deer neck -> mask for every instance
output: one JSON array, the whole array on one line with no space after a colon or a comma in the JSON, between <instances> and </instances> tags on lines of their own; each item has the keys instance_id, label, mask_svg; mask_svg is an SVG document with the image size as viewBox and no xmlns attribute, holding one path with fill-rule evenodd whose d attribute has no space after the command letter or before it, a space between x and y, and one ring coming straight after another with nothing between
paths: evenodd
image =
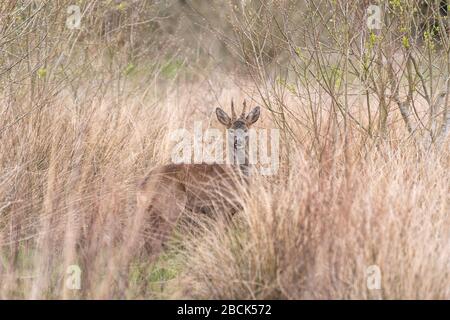
<instances>
[{"instance_id":1,"label":"deer neck","mask_svg":"<svg viewBox=\"0 0 450 320\"><path fill-rule=\"evenodd\" d=\"M227 132L228 136L228 143L227 147L229 160L229 163L233 165L242 176L246 177L250 176L251 172L251 167L249 159L249 140L246 132L244 133L232 130ZM243 147L238 147L237 142L237 138L236 138L238 134L244 134L246 140ZM242 136L239 137L242 139Z\"/></svg>"},{"instance_id":2,"label":"deer neck","mask_svg":"<svg viewBox=\"0 0 450 320\"><path fill-rule=\"evenodd\" d=\"M248 149L248 145L243 149L239 149L233 148L233 163L239 170L239 171L242 175L247 177L250 176L251 170L251 166L249 162Z\"/></svg>"}]
</instances>

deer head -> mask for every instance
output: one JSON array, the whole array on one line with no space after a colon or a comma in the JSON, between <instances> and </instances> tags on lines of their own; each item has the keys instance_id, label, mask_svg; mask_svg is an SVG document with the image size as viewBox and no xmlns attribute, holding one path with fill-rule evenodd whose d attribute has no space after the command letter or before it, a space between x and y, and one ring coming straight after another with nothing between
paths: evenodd
<instances>
[{"instance_id":1,"label":"deer head","mask_svg":"<svg viewBox=\"0 0 450 320\"><path fill-rule=\"evenodd\" d=\"M229 137L229 146L233 151L233 160L237 159L238 163L246 174L248 173L248 129L259 119L260 113L260 107L258 106L254 108L246 115L246 103L244 99L242 111L238 118L235 113L233 100L231 103L231 118L222 108L216 108L216 114L218 121L227 128L231 134Z\"/></svg>"}]
</instances>

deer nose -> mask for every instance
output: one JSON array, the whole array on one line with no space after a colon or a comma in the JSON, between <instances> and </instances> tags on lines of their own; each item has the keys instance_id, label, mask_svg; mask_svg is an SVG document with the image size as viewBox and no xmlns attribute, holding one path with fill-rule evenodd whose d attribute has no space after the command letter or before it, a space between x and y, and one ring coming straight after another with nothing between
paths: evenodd
<instances>
[{"instance_id":1,"label":"deer nose","mask_svg":"<svg viewBox=\"0 0 450 320\"><path fill-rule=\"evenodd\" d=\"M237 148L243 148L245 145L245 139L237 137L235 137L234 142L234 147Z\"/></svg>"}]
</instances>

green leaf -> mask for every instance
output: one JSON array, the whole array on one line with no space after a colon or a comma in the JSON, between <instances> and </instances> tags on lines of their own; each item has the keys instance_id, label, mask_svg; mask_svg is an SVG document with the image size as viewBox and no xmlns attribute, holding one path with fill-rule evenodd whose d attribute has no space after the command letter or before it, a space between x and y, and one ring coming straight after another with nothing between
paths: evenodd
<instances>
[{"instance_id":1,"label":"green leaf","mask_svg":"<svg viewBox=\"0 0 450 320\"><path fill-rule=\"evenodd\" d=\"M41 79L45 78L47 74L47 69L45 68L40 68L37 72L38 78Z\"/></svg>"}]
</instances>

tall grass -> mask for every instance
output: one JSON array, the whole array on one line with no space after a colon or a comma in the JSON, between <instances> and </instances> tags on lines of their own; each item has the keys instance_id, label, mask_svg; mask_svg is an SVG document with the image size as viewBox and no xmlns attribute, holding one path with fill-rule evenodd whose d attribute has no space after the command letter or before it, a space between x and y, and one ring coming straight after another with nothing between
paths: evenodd
<instances>
[{"instance_id":1,"label":"tall grass","mask_svg":"<svg viewBox=\"0 0 450 320\"><path fill-rule=\"evenodd\" d=\"M427 129L428 109L435 107L430 123L437 119L445 126L448 106L435 104L414 91L414 121L421 124L413 134L396 106L399 101L381 101L382 96L404 81L402 58L396 66L396 83L389 81L386 71L376 67L369 72L381 78L386 91L374 92L369 77L354 87L344 85L355 77L347 61L355 62L346 47L335 46L337 52L348 56L328 55L319 44L301 36L308 25L302 24L296 31L290 27L302 21L302 15L285 15L297 6L317 12L313 2L282 1L280 8L253 1L247 8L227 6L224 11L208 11L222 5L215 2L208 7L196 1L178 2L80 2L85 16L81 30L65 29L65 11L69 2L42 1L42 7L10 0L1 3L0 11L6 19L0 30L0 190L0 298L51 299L69 298L96 299L210 298L365 299L450 299L450 173L449 136L438 145L422 143L416 136ZM240 195L245 208L228 224L213 220L179 225L163 254L153 263L141 248L145 236L133 232L137 182L156 165L170 162L172 143L168 134L178 128L191 129L195 120L202 120L205 128L218 125L212 113L217 105L226 109L231 99L263 105L259 128L281 128L281 168L274 177L252 176L249 188ZM448 75L445 69L431 65L415 71L414 87L425 91ZM376 266L381 271L381 287L375 290L366 284L372 277L369 266ZM81 269L81 285L78 290L69 286L72 265ZM357 7L334 7L344 22ZM323 22L309 25L314 32L325 29ZM218 24L198 24L205 16ZM429 60L439 54L430 49ZM417 75L427 75L421 85ZM262 13L259 21L253 13Z\"/></svg>"},{"instance_id":2,"label":"tall grass","mask_svg":"<svg viewBox=\"0 0 450 320\"><path fill-rule=\"evenodd\" d=\"M356 159L349 164L343 158L344 150L339 146L329 162L319 164L301 152L297 153L289 175L282 183L274 185L258 181L251 187L244 212L237 218L235 227L231 230L216 229L206 230L202 238L188 241L186 270L183 275L195 284L189 294L198 298L243 299L448 299L450 292L447 284L449 279L449 194L448 155L426 154L409 145L395 150L389 145L379 147L361 157L358 150L362 146L356 141L348 152ZM369 267L375 265L381 272L381 288L377 290L367 286Z\"/></svg>"},{"instance_id":3,"label":"tall grass","mask_svg":"<svg viewBox=\"0 0 450 320\"><path fill-rule=\"evenodd\" d=\"M150 103L131 98L125 101L126 108L117 108L106 99L83 107L84 114L74 118L69 106L55 113L49 108L28 118L2 134L1 153L1 294L2 298L141 298L164 297L239 298L449 298L449 218L450 158L448 152L423 151L413 143L386 143L370 146L366 140L355 133L346 150L340 141L329 146L321 160L303 150L301 144L292 146L289 170L281 170L276 179L256 176L244 198L245 208L229 226L208 223L204 230L179 239L156 264L150 264L142 252L125 252L126 244L132 237L141 242L142 235L128 233L135 210L135 182L156 163L166 162L170 157L170 144L166 137L170 128L183 127L186 119L197 112L191 108L166 102ZM82 271L82 290L68 290L65 284L67 266L77 264ZM380 290L368 290L366 268L376 264L381 269L382 285ZM212 93L199 89L196 97L189 93L190 100L200 100ZM262 128L272 125L267 113L263 113ZM304 145L312 144L308 137L299 133ZM230 99L227 92L218 98L225 104ZM63 98L53 106L64 102Z\"/></svg>"}]
</instances>

